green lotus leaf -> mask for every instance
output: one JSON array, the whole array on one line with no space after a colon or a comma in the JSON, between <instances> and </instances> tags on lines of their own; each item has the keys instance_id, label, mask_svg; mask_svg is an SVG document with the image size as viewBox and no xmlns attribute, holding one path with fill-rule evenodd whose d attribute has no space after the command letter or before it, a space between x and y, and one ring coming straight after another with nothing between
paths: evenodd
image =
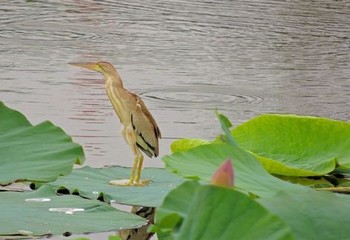
<instances>
[{"instance_id":1,"label":"green lotus leaf","mask_svg":"<svg viewBox=\"0 0 350 240\"><path fill-rule=\"evenodd\" d=\"M252 152L269 172L275 174L289 176L317 176L324 175L333 171L338 163L341 168L350 168L350 123L341 121L317 117L269 114L259 116L240 125L232 130L232 134L240 147L248 151Z\"/></svg>"},{"instance_id":2,"label":"green lotus leaf","mask_svg":"<svg viewBox=\"0 0 350 240\"><path fill-rule=\"evenodd\" d=\"M82 168L73 170L70 175L58 178L55 182L51 182L46 184L56 191L74 194L78 194L83 197L91 199L99 199L107 202L111 201L115 201L122 204L155 207L159 206L168 192L182 182L183 180L175 175L166 171L167 170L156 168L145 168L142 172L142 179L147 179L153 181L148 185L143 187L127 186L118 186L110 185L109 181L116 179L129 179L131 168L120 167L92 168L87 166Z\"/></svg>"},{"instance_id":3,"label":"green lotus leaf","mask_svg":"<svg viewBox=\"0 0 350 240\"><path fill-rule=\"evenodd\" d=\"M175 152L186 151L192 148L202 145L208 144L211 142L202 139L186 138L187 139L182 139L176 140L172 142L170 147L172 152Z\"/></svg>"},{"instance_id":4,"label":"green lotus leaf","mask_svg":"<svg viewBox=\"0 0 350 240\"><path fill-rule=\"evenodd\" d=\"M283 191L271 197L256 200L271 212L275 214L285 221L291 228L293 233L297 239L318 239L322 240L335 239L349 239L349 231L345 226L349 226L350 222L349 214L350 210L350 198L345 195L339 195L332 193L311 190L307 192L291 193Z\"/></svg>"},{"instance_id":5,"label":"green lotus leaf","mask_svg":"<svg viewBox=\"0 0 350 240\"><path fill-rule=\"evenodd\" d=\"M220 123L221 128L224 134L219 136L221 137L220 138L226 143L235 147L238 147L238 145L236 141L230 133L230 128L233 126L229 119L224 115L220 113L216 110L215 112L218 119Z\"/></svg>"},{"instance_id":6,"label":"green lotus leaf","mask_svg":"<svg viewBox=\"0 0 350 240\"><path fill-rule=\"evenodd\" d=\"M60 175L65 175L70 173L75 162L81 164L84 159L84 155L82 147L78 144L74 143L71 138L60 128L47 121L34 126L26 119L24 115L14 110L7 107L0 101L0 184L7 184L16 181L22 180L47 182L55 180Z\"/></svg>"},{"instance_id":7,"label":"green lotus leaf","mask_svg":"<svg viewBox=\"0 0 350 240\"><path fill-rule=\"evenodd\" d=\"M239 148L224 144L208 144L193 148L185 152L179 152L163 157L167 169L183 177L194 179L199 179L208 182L210 182L212 175L224 160L231 159L235 174L235 187L262 197L272 195L279 190L287 189L290 191L302 191L309 188L286 182L269 174L261 165L253 155Z\"/></svg>"},{"instance_id":8,"label":"green lotus leaf","mask_svg":"<svg viewBox=\"0 0 350 240\"><path fill-rule=\"evenodd\" d=\"M210 239L286 239L294 239L288 225L278 217L270 213L255 201L244 194L232 189L213 186L202 186L192 180L184 183L169 193L161 207L157 210L156 217L156 228L159 239L199 239L203 240ZM175 220L178 219L176 223L169 221L169 216Z\"/></svg>"},{"instance_id":9,"label":"green lotus leaf","mask_svg":"<svg viewBox=\"0 0 350 240\"><path fill-rule=\"evenodd\" d=\"M232 124L229 119L225 116L216 111L216 115L220 123L222 130L224 133L224 135L221 135L215 140L211 143L221 143L225 142L233 146L238 146L238 145L231 135L229 130L232 126ZM173 141L170 147L172 152L186 151L190 149L201 145L210 144L211 142L206 140L195 138L188 138L184 139L181 139Z\"/></svg>"},{"instance_id":10,"label":"green lotus leaf","mask_svg":"<svg viewBox=\"0 0 350 240\"><path fill-rule=\"evenodd\" d=\"M311 187L314 188L325 188L334 187L339 185L341 180L344 182L347 181L341 178L336 178L331 176L311 177L300 177L282 176L278 176L280 179L293 183Z\"/></svg>"},{"instance_id":11,"label":"green lotus leaf","mask_svg":"<svg viewBox=\"0 0 350 240\"><path fill-rule=\"evenodd\" d=\"M36 191L30 192L0 192L0 211L1 215L0 234L0 238L27 236L28 237L35 237L46 235L60 235L67 233L78 234L92 232L101 232L124 229L135 228L145 224L146 220L138 216L124 212L112 207L105 203L95 200L89 200L76 196L70 195L58 196L50 189L44 186Z\"/></svg>"}]
</instances>

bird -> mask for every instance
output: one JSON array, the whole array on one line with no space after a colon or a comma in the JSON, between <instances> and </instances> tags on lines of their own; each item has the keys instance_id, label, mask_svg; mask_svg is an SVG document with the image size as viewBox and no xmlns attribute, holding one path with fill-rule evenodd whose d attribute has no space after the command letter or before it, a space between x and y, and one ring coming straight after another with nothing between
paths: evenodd
<instances>
[{"instance_id":1,"label":"bird","mask_svg":"<svg viewBox=\"0 0 350 240\"><path fill-rule=\"evenodd\" d=\"M90 70L98 72L104 76L105 84L105 89L109 99L121 123L121 133L124 139L130 147L135 157L133 163L130 178L128 179L123 179L113 180L108 183L119 186L143 186L149 184L150 180L141 180L141 174L144 157L142 152L151 158L159 156L159 139L161 139L161 133L157 124L154 118L149 111L141 98L136 94L124 88L123 81L116 68L111 63L104 61L99 61L97 62L71 62L70 65L81 67Z\"/></svg>"}]
</instances>

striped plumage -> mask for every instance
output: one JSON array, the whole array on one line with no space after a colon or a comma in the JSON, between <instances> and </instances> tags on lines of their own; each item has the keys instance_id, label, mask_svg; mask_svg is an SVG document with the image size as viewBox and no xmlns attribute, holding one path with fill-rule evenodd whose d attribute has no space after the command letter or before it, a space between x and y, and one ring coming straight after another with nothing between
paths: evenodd
<instances>
[{"instance_id":1,"label":"striped plumage","mask_svg":"<svg viewBox=\"0 0 350 240\"><path fill-rule=\"evenodd\" d=\"M130 146L135 156L131 177L128 185L142 185L140 178L143 160L143 156L140 152L139 149L145 153L148 157L157 157L159 154L159 140L161 137L161 133L155 120L140 97L124 88L122 80L119 74L112 64L105 62L99 62L95 63L70 63L73 65L82 67L99 72L104 75L105 81L105 89L114 109L118 116L122 125L122 129L121 133L126 141Z\"/></svg>"}]
</instances>

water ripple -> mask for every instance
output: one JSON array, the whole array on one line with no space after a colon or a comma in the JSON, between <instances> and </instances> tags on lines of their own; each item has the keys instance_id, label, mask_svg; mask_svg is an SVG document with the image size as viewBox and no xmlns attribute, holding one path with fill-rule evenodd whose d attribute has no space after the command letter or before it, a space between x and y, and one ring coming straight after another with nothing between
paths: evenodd
<instances>
[{"instance_id":1,"label":"water ripple","mask_svg":"<svg viewBox=\"0 0 350 240\"><path fill-rule=\"evenodd\" d=\"M181 109L191 109L195 108L208 109L212 109L218 107L221 109L230 109L232 106L242 104L244 105L249 104L255 105L265 101L273 102L274 101L281 102L286 101L285 97L262 96L252 93L244 92L237 93L224 87L207 85L209 86L195 86L159 88L141 92L140 94L143 98L152 100L166 106L177 107Z\"/></svg>"}]
</instances>

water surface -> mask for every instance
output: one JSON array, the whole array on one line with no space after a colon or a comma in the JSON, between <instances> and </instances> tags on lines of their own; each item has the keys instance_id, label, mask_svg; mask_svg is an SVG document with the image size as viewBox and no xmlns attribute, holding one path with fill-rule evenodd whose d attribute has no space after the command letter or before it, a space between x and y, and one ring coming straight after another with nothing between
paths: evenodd
<instances>
[{"instance_id":1,"label":"water surface","mask_svg":"<svg viewBox=\"0 0 350 240\"><path fill-rule=\"evenodd\" d=\"M132 155L119 133L120 124L105 94L102 78L99 74L67 65L70 61L85 61L106 60L111 62L118 68L127 88L141 95L158 122L164 137L161 142L161 156L169 152L169 144L174 139L185 137L213 138L220 130L213 111L216 107L224 113L236 124L262 113L287 113L313 115L349 120L350 84L350 3L345 1L232 1L228 0L216 1L165 1L161 0L107 1L52 0L48 1L1 1L0 6L0 100L10 107L20 110L34 123L49 119L73 136L74 140L84 146L87 157L86 164L93 166L112 164L131 165ZM145 161L145 166L164 166L159 160Z\"/></svg>"}]
</instances>

